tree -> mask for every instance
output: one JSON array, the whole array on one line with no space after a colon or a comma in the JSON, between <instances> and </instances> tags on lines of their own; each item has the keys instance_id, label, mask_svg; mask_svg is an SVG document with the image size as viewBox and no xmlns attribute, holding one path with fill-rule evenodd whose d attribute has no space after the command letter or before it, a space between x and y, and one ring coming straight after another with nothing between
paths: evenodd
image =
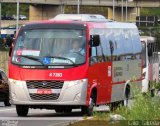
<instances>
[{"instance_id":1,"label":"tree","mask_svg":"<svg viewBox=\"0 0 160 126\"><path fill-rule=\"evenodd\" d=\"M17 11L17 5L14 3L2 3L2 15L16 15ZM27 4L20 4L20 14L22 14L28 16L29 14L28 15L29 11L29 5Z\"/></svg>"}]
</instances>

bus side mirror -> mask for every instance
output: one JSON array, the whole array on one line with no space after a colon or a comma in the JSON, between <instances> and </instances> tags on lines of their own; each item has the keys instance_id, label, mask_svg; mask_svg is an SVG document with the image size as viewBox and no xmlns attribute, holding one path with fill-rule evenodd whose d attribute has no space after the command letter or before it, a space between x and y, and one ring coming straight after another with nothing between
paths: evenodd
<instances>
[{"instance_id":1,"label":"bus side mirror","mask_svg":"<svg viewBox=\"0 0 160 126\"><path fill-rule=\"evenodd\" d=\"M95 47L99 46L100 42L100 36L98 35L90 35L90 39L89 43L90 47Z\"/></svg>"}]
</instances>

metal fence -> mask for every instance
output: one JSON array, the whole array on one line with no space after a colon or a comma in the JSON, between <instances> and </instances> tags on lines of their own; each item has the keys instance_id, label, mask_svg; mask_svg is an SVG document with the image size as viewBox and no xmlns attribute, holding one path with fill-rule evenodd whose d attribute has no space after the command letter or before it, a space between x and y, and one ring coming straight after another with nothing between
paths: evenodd
<instances>
[{"instance_id":1,"label":"metal fence","mask_svg":"<svg viewBox=\"0 0 160 126\"><path fill-rule=\"evenodd\" d=\"M9 58L8 51L0 51L0 69L4 70L7 74L8 72L8 62Z\"/></svg>"},{"instance_id":2,"label":"metal fence","mask_svg":"<svg viewBox=\"0 0 160 126\"><path fill-rule=\"evenodd\" d=\"M136 25L139 26L146 26L144 27L154 26L158 25L160 23L159 20L160 20L160 16L137 16L136 19Z\"/></svg>"}]
</instances>

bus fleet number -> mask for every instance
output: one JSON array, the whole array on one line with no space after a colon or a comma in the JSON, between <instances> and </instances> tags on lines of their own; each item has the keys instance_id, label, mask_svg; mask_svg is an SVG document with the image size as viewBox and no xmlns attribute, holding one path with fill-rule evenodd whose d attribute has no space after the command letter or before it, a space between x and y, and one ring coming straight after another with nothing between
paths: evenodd
<instances>
[{"instance_id":1,"label":"bus fleet number","mask_svg":"<svg viewBox=\"0 0 160 126\"><path fill-rule=\"evenodd\" d=\"M52 77L62 77L62 73L50 73L49 76Z\"/></svg>"}]
</instances>

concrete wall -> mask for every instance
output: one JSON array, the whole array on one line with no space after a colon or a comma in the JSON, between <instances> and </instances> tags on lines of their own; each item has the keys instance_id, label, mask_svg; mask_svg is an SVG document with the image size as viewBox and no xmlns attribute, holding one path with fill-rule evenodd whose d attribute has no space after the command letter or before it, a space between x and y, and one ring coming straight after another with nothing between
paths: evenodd
<instances>
[{"instance_id":1,"label":"concrete wall","mask_svg":"<svg viewBox=\"0 0 160 126\"><path fill-rule=\"evenodd\" d=\"M62 6L56 5L30 5L29 10L29 21L44 20L52 18L58 14L60 14L62 10L61 7Z\"/></svg>"},{"instance_id":2,"label":"concrete wall","mask_svg":"<svg viewBox=\"0 0 160 126\"><path fill-rule=\"evenodd\" d=\"M63 8L61 6L57 5L30 5L29 12L29 21L46 20L50 19L54 17L58 14L63 13ZM127 17L127 21L130 22L135 22L136 20L136 16L139 16L140 12L140 9L138 8L128 7L127 10L128 12ZM123 11L123 20L122 17L122 12L121 7L115 7L115 20L118 21L126 21L126 9L124 6ZM108 14L107 14L109 19L113 19L113 11L112 7L109 7L108 10Z\"/></svg>"},{"instance_id":3,"label":"concrete wall","mask_svg":"<svg viewBox=\"0 0 160 126\"><path fill-rule=\"evenodd\" d=\"M19 0L21 4L22 3L37 4L55 5L59 5L63 4L68 5L77 5L77 0ZM128 2L128 6L133 7L137 6L140 7L160 7L160 0L133 0L133 2ZM81 5L85 5L98 6L103 6L112 7L112 1L114 0L80 0ZM15 3L18 1L16 0L1 0L2 2L7 3ZM121 6L121 0L115 0L115 6L117 6L117 7ZM125 0L124 1L124 6L125 4Z\"/></svg>"},{"instance_id":4,"label":"concrete wall","mask_svg":"<svg viewBox=\"0 0 160 126\"><path fill-rule=\"evenodd\" d=\"M136 16L139 16L140 12L140 9L138 8L128 7L127 10L127 22L135 22L136 20ZM123 20L122 17L122 8L120 7L115 7L115 20L118 21L124 21L125 23L126 19L126 9L124 6L123 11ZM109 19L113 19L113 8L109 7L111 8L108 8L108 17Z\"/></svg>"}]
</instances>

